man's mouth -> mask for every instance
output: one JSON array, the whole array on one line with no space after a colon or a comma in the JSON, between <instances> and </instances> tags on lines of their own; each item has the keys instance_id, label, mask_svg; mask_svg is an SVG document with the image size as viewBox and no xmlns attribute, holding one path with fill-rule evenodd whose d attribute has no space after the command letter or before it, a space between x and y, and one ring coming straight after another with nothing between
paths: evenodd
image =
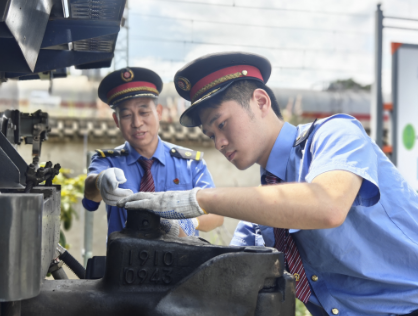
<instances>
[{"instance_id":1,"label":"man's mouth","mask_svg":"<svg viewBox=\"0 0 418 316\"><path fill-rule=\"evenodd\" d=\"M148 132L137 132L133 134L133 137L138 138L143 138L146 134Z\"/></svg>"},{"instance_id":2,"label":"man's mouth","mask_svg":"<svg viewBox=\"0 0 418 316\"><path fill-rule=\"evenodd\" d=\"M236 155L236 151L231 151L233 152L228 152L226 153L226 157L229 161L233 161L232 160L235 156Z\"/></svg>"}]
</instances>

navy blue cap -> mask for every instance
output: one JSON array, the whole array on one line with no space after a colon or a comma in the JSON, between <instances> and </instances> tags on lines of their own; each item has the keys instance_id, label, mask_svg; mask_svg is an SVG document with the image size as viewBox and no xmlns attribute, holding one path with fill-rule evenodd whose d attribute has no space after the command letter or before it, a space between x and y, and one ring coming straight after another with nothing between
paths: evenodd
<instances>
[{"instance_id":1,"label":"navy blue cap","mask_svg":"<svg viewBox=\"0 0 418 316\"><path fill-rule=\"evenodd\" d=\"M100 84L98 90L98 95L101 100L111 106L112 108L116 106L121 102L129 99L142 97L157 98L162 90L163 84L161 78L153 71L145 68L134 67L130 68L125 68L112 72L105 77Z\"/></svg>"},{"instance_id":2,"label":"navy blue cap","mask_svg":"<svg viewBox=\"0 0 418 316\"><path fill-rule=\"evenodd\" d=\"M254 80L266 84L271 74L271 64L266 58L252 53L234 52L223 52L204 56L191 62L178 71L174 77L174 81L177 92L185 99L191 102L191 106L180 116L180 123L185 126L190 127L197 126L201 124L197 109L208 100L218 95L224 91L234 82L241 80Z\"/></svg>"}]
</instances>

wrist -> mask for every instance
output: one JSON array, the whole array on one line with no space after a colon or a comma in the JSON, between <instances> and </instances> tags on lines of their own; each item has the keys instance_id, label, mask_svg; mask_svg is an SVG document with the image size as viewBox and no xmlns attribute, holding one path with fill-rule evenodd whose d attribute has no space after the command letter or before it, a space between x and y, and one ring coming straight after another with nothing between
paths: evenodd
<instances>
[{"instance_id":1,"label":"wrist","mask_svg":"<svg viewBox=\"0 0 418 316\"><path fill-rule=\"evenodd\" d=\"M210 189L206 189L204 190L200 190L196 192L196 201L200 208L203 212L205 214L210 214L206 211L207 207L205 201L205 192L206 192Z\"/></svg>"},{"instance_id":2,"label":"wrist","mask_svg":"<svg viewBox=\"0 0 418 316\"><path fill-rule=\"evenodd\" d=\"M101 175L105 170L101 172L96 176L96 177L94 181L96 189L100 192L99 181Z\"/></svg>"},{"instance_id":3,"label":"wrist","mask_svg":"<svg viewBox=\"0 0 418 316\"><path fill-rule=\"evenodd\" d=\"M199 227L200 222L198 218L192 218L193 225L195 230L200 228Z\"/></svg>"}]
</instances>

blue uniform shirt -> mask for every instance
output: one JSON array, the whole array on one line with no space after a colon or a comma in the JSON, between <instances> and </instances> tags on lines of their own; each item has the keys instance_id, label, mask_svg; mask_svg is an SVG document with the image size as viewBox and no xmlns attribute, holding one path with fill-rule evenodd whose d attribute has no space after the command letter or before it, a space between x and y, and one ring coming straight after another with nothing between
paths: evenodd
<instances>
[{"instance_id":1,"label":"blue uniform shirt","mask_svg":"<svg viewBox=\"0 0 418 316\"><path fill-rule=\"evenodd\" d=\"M174 147L179 147L159 139L158 145L153 157L155 160L151 168L151 172L153 176L156 192L179 190L189 190L195 187L208 188L214 187L213 180L204 160L199 161L188 159L177 158L170 155L170 150ZM123 145L116 148L123 148L129 151L129 155L103 158L98 155L94 155L88 170L88 174L98 174L104 170L115 167L123 170L126 178L127 182L119 185L120 188L129 189L135 193L139 191L141 180L144 173L143 169L137 160L142 156L136 150L132 148L128 142ZM126 209L106 205L108 224L108 235L114 231L119 231L124 228L127 217L127 213ZM185 231L186 235L193 235L194 233L190 219L180 220L180 225ZM84 198L83 204L88 210L93 211L98 208L99 203L95 203ZM173 180L178 179L178 181Z\"/></svg>"},{"instance_id":2,"label":"blue uniform shirt","mask_svg":"<svg viewBox=\"0 0 418 316\"><path fill-rule=\"evenodd\" d=\"M317 176L325 172L335 170L346 170L363 178L363 183L345 221L341 226L330 229L304 230L291 229L290 231L298 247L311 288L312 294L307 306L313 315L332 315L332 309L339 309L339 315L398 315L407 314L418 309L418 195L406 182L395 167L368 136L359 122L351 116L340 114L316 122L314 129L308 138L304 147L300 146L293 147L296 139L310 128L310 124L295 127L285 123L274 145L265 170L261 168L261 181L265 185L264 176L267 170L286 182L311 182ZM274 246L273 228L246 222L239 222L231 245L257 245ZM318 281L311 281L314 275L318 277Z\"/></svg>"}]
</instances>

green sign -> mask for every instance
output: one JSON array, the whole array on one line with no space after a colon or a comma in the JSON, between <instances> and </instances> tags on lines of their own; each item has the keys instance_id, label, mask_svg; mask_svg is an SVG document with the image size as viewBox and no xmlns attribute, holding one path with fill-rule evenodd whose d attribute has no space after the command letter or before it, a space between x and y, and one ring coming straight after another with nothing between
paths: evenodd
<instances>
[{"instance_id":1,"label":"green sign","mask_svg":"<svg viewBox=\"0 0 418 316\"><path fill-rule=\"evenodd\" d=\"M406 125L403 131L403 143L405 147L407 150L411 150L413 148L415 141L416 136L415 131L412 125L411 124L407 124L409 125Z\"/></svg>"}]
</instances>

